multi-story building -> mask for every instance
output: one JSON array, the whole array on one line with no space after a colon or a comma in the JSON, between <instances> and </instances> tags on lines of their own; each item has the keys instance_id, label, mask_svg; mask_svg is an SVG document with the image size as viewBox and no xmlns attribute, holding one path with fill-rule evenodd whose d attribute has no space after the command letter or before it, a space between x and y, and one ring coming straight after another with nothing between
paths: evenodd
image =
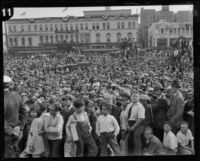
<instances>
[{"instance_id":1,"label":"multi-story building","mask_svg":"<svg viewBox=\"0 0 200 161\"><path fill-rule=\"evenodd\" d=\"M148 46L151 47L172 47L172 46L176 39L177 39L180 37L184 37L189 40L192 40L193 36L193 26L192 22L168 22L165 20L161 20L157 23L153 23L149 28L148 31Z\"/></svg>"},{"instance_id":2,"label":"multi-story building","mask_svg":"<svg viewBox=\"0 0 200 161\"><path fill-rule=\"evenodd\" d=\"M12 19L7 22L8 34L8 43L9 49L13 49L17 50L17 48L24 49L36 48L41 47L50 46L54 46L57 44L71 44L79 46L80 48L89 49L97 48L100 49L117 49L119 46L119 44L125 37L133 41L137 41L138 21L138 14L131 14L131 10L109 10L97 11L85 11L84 16L80 17L49 17L43 18L21 19Z\"/></svg>"},{"instance_id":3,"label":"multi-story building","mask_svg":"<svg viewBox=\"0 0 200 161\"><path fill-rule=\"evenodd\" d=\"M192 22L193 18L192 11L178 11L177 13L173 13L173 11L169 11L169 6L165 5L164 5L160 11L156 11L153 9L141 9L140 18L140 22L139 34L139 38L138 38L142 44L142 47L149 47L148 44L148 28L152 25L150 24L158 22L161 20L165 20L168 22L181 22L179 23L186 22Z\"/></svg>"}]
</instances>

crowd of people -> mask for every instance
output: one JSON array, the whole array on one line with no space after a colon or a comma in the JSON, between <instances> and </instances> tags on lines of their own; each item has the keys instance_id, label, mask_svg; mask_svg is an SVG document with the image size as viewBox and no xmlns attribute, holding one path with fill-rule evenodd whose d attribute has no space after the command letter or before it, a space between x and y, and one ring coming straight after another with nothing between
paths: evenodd
<instances>
[{"instance_id":1,"label":"crowd of people","mask_svg":"<svg viewBox=\"0 0 200 161\"><path fill-rule=\"evenodd\" d=\"M123 156L146 155L175 155L194 154L194 123L193 72L191 60L189 59L183 63L170 63L170 52L160 52L153 53L135 56L134 54L127 57L119 56L115 54L90 54L82 56L78 55L70 56L66 54L42 55L39 54L31 57L8 55L4 58L4 74L12 78L12 82L9 82L9 86L4 84L4 103L4 110L7 110L4 114L5 143L5 157L17 157L24 158L31 157L35 158L42 157L72 157L95 156ZM12 95L17 95L16 92L21 96L14 99L18 100L19 110L18 119L7 112L11 105L9 100ZM66 65L85 61L90 62L90 66L86 67L80 65L75 68L69 68L59 67ZM15 124L8 124L14 120ZM9 119L13 116L16 119Z\"/></svg>"}]
</instances>

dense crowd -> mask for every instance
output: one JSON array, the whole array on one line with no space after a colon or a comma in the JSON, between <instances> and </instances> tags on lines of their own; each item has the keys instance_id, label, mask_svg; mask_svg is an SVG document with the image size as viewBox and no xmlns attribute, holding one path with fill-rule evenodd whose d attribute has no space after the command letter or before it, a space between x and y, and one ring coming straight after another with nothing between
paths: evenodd
<instances>
[{"instance_id":1,"label":"dense crowd","mask_svg":"<svg viewBox=\"0 0 200 161\"><path fill-rule=\"evenodd\" d=\"M194 148L193 137L194 133L193 92L193 78L192 59L186 54L180 62L172 57L170 52L156 51L151 53L146 53L143 55L130 55L126 57L113 54L88 54L83 56L73 53L69 54L37 55L29 57L25 56L6 56L4 59L4 74L12 78L12 82L9 87L9 90L17 93L22 97L22 111L20 119L22 127L21 130L23 134L13 143L18 157L71 157L94 156L110 156L153 155L171 155L194 154ZM90 62L90 66L86 67L80 65L75 68L59 67L80 62L86 62Z\"/></svg>"}]
</instances>

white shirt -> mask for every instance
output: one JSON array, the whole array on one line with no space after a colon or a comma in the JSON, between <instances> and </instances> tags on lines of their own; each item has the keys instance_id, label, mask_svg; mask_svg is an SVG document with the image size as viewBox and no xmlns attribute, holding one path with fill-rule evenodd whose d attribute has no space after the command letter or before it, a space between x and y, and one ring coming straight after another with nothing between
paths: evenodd
<instances>
[{"instance_id":1,"label":"white shirt","mask_svg":"<svg viewBox=\"0 0 200 161\"><path fill-rule=\"evenodd\" d=\"M188 129L186 135L184 134L180 131L177 133L177 139L178 143L180 143L182 145L187 146L189 143L189 141L194 139L194 138L190 129Z\"/></svg>"},{"instance_id":2,"label":"white shirt","mask_svg":"<svg viewBox=\"0 0 200 161\"><path fill-rule=\"evenodd\" d=\"M144 119L145 119L145 109L142 104L138 102L139 103L134 104L134 106L132 103L128 104L126 109L125 110L125 115L127 119L128 117L129 109L132 107L130 119L129 117L129 120L133 120L137 121L139 118ZM131 106L133 105L133 107Z\"/></svg>"},{"instance_id":3,"label":"white shirt","mask_svg":"<svg viewBox=\"0 0 200 161\"><path fill-rule=\"evenodd\" d=\"M97 118L96 128L96 132L99 137L100 135L100 133L109 132L113 132L113 130L116 137L119 133L120 128L117 121L114 117L114 116L108 114L107 116L101 115Z\"/></svg>"},{"instance_id":4,"label":"white shirt","mask_svg":"<svg viewBox=\"0 0 200 161\"><path fill-rule=\"evenodd\" d=\"M126 119L125 115L125 111L122 111L120 115L120 125L121 129L126 130L127 128L125 119Z\"/></svg>"},{"instance_id":5,"label":"white shirt","mask_svg":"<svg viewBox=\"0 0 200 161\"><path fill-rule=\"evenodd\" d=\"M176 150L177 146L178 147L177 143L177 139L173 132L169 131L168 133L164 132L164 134L163 143L164 147L174 150Z\"/></svg>"}]
</instances>

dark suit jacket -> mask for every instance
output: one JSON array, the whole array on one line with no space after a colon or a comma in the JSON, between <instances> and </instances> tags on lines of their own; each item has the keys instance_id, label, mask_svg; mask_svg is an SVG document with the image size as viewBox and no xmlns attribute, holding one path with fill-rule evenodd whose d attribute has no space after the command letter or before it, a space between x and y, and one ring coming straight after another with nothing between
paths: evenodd
<instances>
[{"instance_id":1,"label":"dark suit jacket","mask_svg":"<svg viewBox=\"0 0 200 161\"><path fill-rule=\"evenodd\" d=\"M113 105L110 113L113 117L114 116L120 126L120 120L121 108L116 106L117 105Z\"/></svg>"},{"instance_id":2,"label":"dark suit jacket","mask_svg":"<svg viewBox=\"0 0 200 161\"><path fill-rule=\"evenodd\" d=\"M171 101L171 107L170 107L168 112L167 115L170 122L171 120L173 124L174 124L178 129L180 125L180 121L181 122L183 118L184 104L184 99L182 93L179 91L177 91L177 93Z\"/></svg>"},{"instance_id":3,"label":"dark suit jacket","mask_svg":"<svg viewBox=\"0 0 200 161\"><path fill-rule=\"evenodd\" d=\"M163 98L158 98L157 101L156 101L152 104L151 104L153 116L153 126L154 128L163 129L163 125L167 119L167 111L168 109L167 100Z\"/></svg>"}]
</instances>

